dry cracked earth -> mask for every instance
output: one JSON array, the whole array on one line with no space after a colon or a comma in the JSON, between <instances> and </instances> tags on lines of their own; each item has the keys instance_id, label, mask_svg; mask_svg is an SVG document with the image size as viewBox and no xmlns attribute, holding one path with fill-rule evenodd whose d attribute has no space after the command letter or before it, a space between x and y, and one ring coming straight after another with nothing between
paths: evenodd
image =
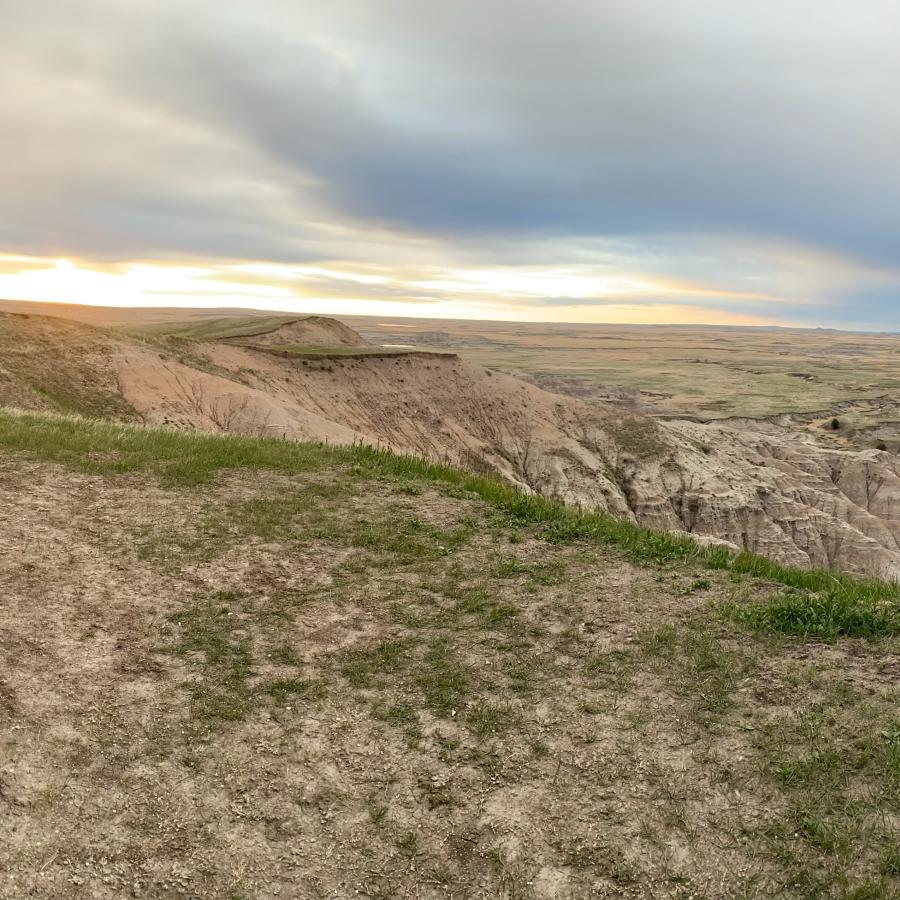
<instances>
[{"instance_id":1,"label":"dry cracked earth","mask_svg":"<svg viewBox=\"0 0 900 900\"><path fill-rule=\"evenodd\" d=\"M538 529L509 523L484 502L442 486L366 475L344 468L292 476L265 473L222 475L209 485L172 488L150 475L85 475L9 451L0 460L0 897L343 898L807 897L888 898L900 893L900 735L897 643L843 639L832 646L747 633L723 615L718 605L768 596L772 584L688 564L636 566L611 547L547 543Z\"/></svg>"}]
</instances>

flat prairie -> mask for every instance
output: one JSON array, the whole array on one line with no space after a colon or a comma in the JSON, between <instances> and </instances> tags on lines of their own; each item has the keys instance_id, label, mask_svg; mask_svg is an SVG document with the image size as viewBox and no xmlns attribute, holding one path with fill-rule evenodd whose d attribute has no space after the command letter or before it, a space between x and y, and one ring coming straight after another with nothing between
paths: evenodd
<instances>
[{"instance_id":1,"label":"flat prairie","mask_svg":"<svg viewBox=\"0 0 900 900\"><path fill-rule=\"evenodd\" d=\"M358 319L351 324L373 342L404 343L454 350L478 364L536 377L547 387L556 384L558 388L604 399L629 396L662 414L711 418L734 416L767 416L792 412L808 412L829 408L842 402L877 399L900 388L900 335L806 330L662 326L636 326L455 321Z\"/></svg>"},{"instance_id":2,"label":"flat prairie","mask_svg":"<svg viewBox=\"0 0 900 900\"><path fill-rule=\"evenodd\" d=\"M470 362L523 377L544 389L590 401L613 402L635 412L667 417L707 420L738 419L764 420L827 446L862 449L884 446L893 452L900 450L900 335L819 330L710 327L700 326L638 326L381 319L356 317L350 324L370 341L455 352Z\"/></svg>"}]
</instances>

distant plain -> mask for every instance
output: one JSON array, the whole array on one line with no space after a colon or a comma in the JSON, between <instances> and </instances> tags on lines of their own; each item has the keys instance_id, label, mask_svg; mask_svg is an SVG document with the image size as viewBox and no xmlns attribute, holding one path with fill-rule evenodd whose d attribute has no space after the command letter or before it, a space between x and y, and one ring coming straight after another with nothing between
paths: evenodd
<instances>
[{"instance_id":1,"label":"distant plain","mask_svg":"<svg viewBox=\"0 0 900 900\"><path fill-rule=\"evenodd\" d=\"M891 451L900 447L900 335L822 330L506 322L351 316L339 317L373 344L456 353L475 364L521 376L552 392L570 394L589 401L610 401L647 414L708 420L733 417L768 419L823 443L861 449L885 444ZM194 339L214 339L251 332L257 320L285 322L300 315L236 309L131 309L0 301L0 311L55 315L140 333L171 334ZM829 427L837 417L841 428Z\"/></svg>"},{"instance_id":2,"label":"distant plain","mask_svg":"<svg viewBox=\"0 0 900 900\"><path fill-rule=\"evenodd\" d=\"M574 324L547 324L452 321L357 319L352 325L371 339L456 350L478 364L534 375L552 384L552 378L602 398L610 395L610 388L620 388L667 415L730 416L764 416L787 412L820 410L843 401L878 398L900 388L900 336L809 330Z\"/></svg>"}]
</instances>

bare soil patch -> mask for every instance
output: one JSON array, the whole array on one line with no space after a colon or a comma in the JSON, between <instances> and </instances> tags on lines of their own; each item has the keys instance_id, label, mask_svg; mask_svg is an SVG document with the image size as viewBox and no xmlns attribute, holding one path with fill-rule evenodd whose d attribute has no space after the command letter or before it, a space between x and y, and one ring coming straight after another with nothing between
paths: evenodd
<instances>
[{"instance_id":1,"label":"bare soil patch","mask_svg":"<svg viewBox=\"0 0 900 900\"><path fill-rule=\"evenodd\" d=\"M778 642L741 631L709 604L766 596L772 586L726 573L630 564L612 550L581 544L549 544L530 527L512 525L482 501L401 479L372 480L344 468L291 476L267 473L224 475L211 484L170 490L148 474L89 476L8 454L0 464L0 655L0 897L645 897L896 897L900 738L896 717L897 644L844 641L831 645Z\"/></svg>"}]
</instances>

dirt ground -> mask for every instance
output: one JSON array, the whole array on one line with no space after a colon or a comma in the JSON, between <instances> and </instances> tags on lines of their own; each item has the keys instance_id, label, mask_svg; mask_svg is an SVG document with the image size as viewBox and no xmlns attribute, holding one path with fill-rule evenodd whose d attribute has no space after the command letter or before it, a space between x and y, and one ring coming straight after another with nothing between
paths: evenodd
<instances>
[{"instance_id":1,"label":"dirt ground","mask_svg":"<svg viewBox=\"0 0 900 900\"><path fill-rule=\"evenodd\" d=\"M147 475L88 476L7 453L0 462L0 897L190 897L235 898L416 897L891 897L900 889L897 843L900 751L892 757L900 661L895 644L844 641L832 646L780 642L747 634L726 622L710 603L747 600L772 588L718 572L636 565L596 546L548 544L525 526L512 526L481 501L404 481L366 481L348 471L224 476L212 485L170 490ZM845 779L819 764L834 753L850 757L869 748Z\"/></svg>"}]
</instances>

